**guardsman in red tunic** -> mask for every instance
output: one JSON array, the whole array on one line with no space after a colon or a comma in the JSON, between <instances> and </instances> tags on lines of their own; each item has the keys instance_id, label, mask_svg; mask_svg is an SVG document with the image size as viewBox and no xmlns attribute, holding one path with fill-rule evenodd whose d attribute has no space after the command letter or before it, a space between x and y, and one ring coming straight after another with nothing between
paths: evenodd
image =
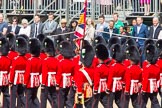
<instances>
[{"instance_id":1,"label":"guardsman in red tunic","mask_svg":"<svg viewBox=\"0 0 162 108\"><path fill-rule=\"evenodd\" d=\"M125 94L124 98L125 96L124 101L124 107L122 108L129 108L129 101L131 98L133 108L139 108L139 103L138 98L139 88L138 84L141 83L142 79L142 70L139 65L140 59L140 54L136 46L131 46L127 48L126 51L126 52L128 56L129 61L130 59L131 65L126 68L125 77L125 89L124 94Z\"/></svg>"},{"instance_id":2,"label":"guardsman in red tunic","mask_svg":"<svg viewBox=\"0 0 162 108\"><path fill-rule=\"evenodd\" d=\"M37 97L38 87L39 89L40 83L40 75L42 72L42 62L40 58L39 58L41 47L40 41L38 39L34 38L32 39L30 39L29 44L29 49L32 56L32 57L27 60L26 69L25 71L24 84L26 87L26 108L38 108L40 107L38 98Z\"/></svg>"},{"instance_id":3,"label":"guardsman in red tunic","mask_svg":"<svg viewBox=\"0 0 162 108\"><path fill-rule=\"evenodd\" d=\"M95 68L93 66L93 62L95 54L95 53L92 46L90 45L85 45L87 46L83 46L81 52L80 56L81 66L77 69L75 71L77 78L75 81L77 89L76 88L76 93L75 100L76 108L83 108L83 104L84 104L86 108L92 108L92 87L94 71ZM78 77L79 75L79 79Z\"/></svg>"},{"instance_id":4,"label":"guardsman in red tunic","mask_svg":"<svg viewBox=\"0 0 162 108\"><path fill-rule=\"evenodd\" d=\"M142 79L143 77L142 86L142 100L140 108L145 108L147 104L148 100L148 98L150 98L152 107L155 108L160 108L160 107L157 97L158 89L157 82L160 78L160 69L156 64L158 58L157 53L156 47L153 45L149 45L147 46L146 46L145 50L146 60L148 61L148 65L145 67L143 67L143 74Z\"/></svg>"},{"instance_id":5,"label":"guardsman in red tunic","mask_svg":"<svg viewBox=\"0 0 162 108\"><path fill-rule=\"evenodd\" d=\"M157 63L157 64L160 68L160 80L157 82L159 82L158 87L159 85L159 92L161 99L161 107L162 105L162 40L158 40L156 43L156 45L158 52L158 58L159 56Z\"/></svg>"},{"instance_id":6,"label":"guardsman in red tunic","mask_svg":"<svg viewBox=\"0 0 162 108\"><path fill-rule=\"evenodd\" d=\"M24 77L26 66L27 59L25 55L27 53L28 45L27 41L22 37L18 37L16 40L16 48L15 46L17 53L18 51L18 56L16 57L12 60L12 64L10 70L10 84L12 85L11 88L11 101L10 108L16 108L16 97L18 97L20 99L19 104L21 104L23 108L24 106L25 108L25 97L24 95L25 89L23 85L24 85ZM19 107L21 107L20 105Z\"/></svg>"},{"instance_id":7,"label":"guardsman in red tunic","mask_svg":"<svg viewBox=\"0 0 162 108\"><path fill-rule=\"evenodd\" d=\"M47 54L47 59L46 57L43 61L42 59L42 77L41 94L41 108L46 108L48 95L52 98L52 102L51 107L54 108L58 108L57 96L56 87L56 77L58 69L58 61L55 57L55 52L54 43L51 39L47 38L46 38L43 43L43 47L46 54Z\"/></svg>"},{"instance_id":8,"label":"guardsman in red tunic","mask_svg":"<svg viewBox=\"0 0 162 108\"><path fill-rule=\"evenodd\" d=\"M56 89L59 90L58 105L59 108L64 108L66 100L67 100L67 96L71 87L72 87L72 82L74 73L75 65L73 61L74 53L73 48L72 50L72 46L68 41L65 41L61 42L61 43L59 47L61 48L60 51L60 52L64 58L61 60L60 61L58 65L58 73L56 77L56 87L57 85ZM67 102L66 104L68 104Z\"/></svg>"},{"instance_id":9,"label":"guardsman in red tunic","mask_svg":"<svg viewBox=\"0 0 162 108\"><path fill-rule=\"evenodd\" d=\"M6 35L6 37L9 42L9 46L10 50L8 54L8 56L12 61L16 56L17 58L18 54L15 50L15 44L16 38L12 33L11 35L10 33Z\"/></svg>"},{"instance_id":10,"label":"guardsman in red tunic","mask_svg":"<svg viewBox=\"0 0 162 108\"><path fill-rule=\"evenodd\" d=\"M121 45L117 44L113 44L115 45L112 45L110 52L111 57L115 60L115 63L110 66L107 84L107 89L106 91L109 96L108 103L108 108L112 108L113 106L113 100L115 100L116 105L117 103L118 108L122 108L122 107L121 103L122 104L120 99L121 99L122 92L123 88L122 85L124 78L126 68L125 67L122 63L123 59L123 53L121 47Z\"/></svg>"},{"instance_id":11,"label":"guardsman in red tunic","mask_svg":"<svg viewBox=\"0 0 162 108\"><path fill-rule=\"evenodd\" d=\"M3 37L0 37L0 92L3 92L3 103L2 101L3 105L2 108L10 108L10 102L9 87L9 82L8 77L11 64L11 60L7 57L9 50L9 44L7 39Z\"/></svg>"},{"instance_id":12,"label":"guardsman in red tunic","mask_svg":"<svg viewBox=\"0 0 162 108\"><path fill-rule=\"evenodd\" d=\"M94 94L92 102L92 108L98 108L98 105L100 101L104 107L105 108L107 108L108 97L107 96L105 90L106 92L107 86L108 76L109 72L109 68L105 62L105 60L107 60L109 56L108 50L105 45L101 44L98 44L95 49L96 55L99 61L99 65L96 67L94 75L94 90L93 92Z\"/></svg>"}]
</instances>

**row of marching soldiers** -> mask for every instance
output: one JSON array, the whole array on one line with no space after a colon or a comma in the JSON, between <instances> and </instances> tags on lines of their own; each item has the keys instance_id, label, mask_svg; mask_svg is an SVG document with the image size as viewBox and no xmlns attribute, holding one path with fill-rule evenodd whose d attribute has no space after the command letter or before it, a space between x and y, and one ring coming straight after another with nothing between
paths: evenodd
<instances>
[{"instance_id":1,"label":"row of marching soldiers","mask_svg":"<svg viewBox=\"0 0 162 108\"><path fill-rule=\"evenodd\" d=\"M130 38L126 42L122 44L119 38L115 37L110 38L108 46L102 37L96 37L92 46L86 40L82 40L82 46L80 50L73 50L72 43L68 40L62 40L58 38L55 40L56 44L54 44L54 41L42 35L38 35L38 39L36 38L29 39L27 36L23 35L14 36L9 34L5 37L0 37L0 90L3 94L3 108L47 108L47 100L49 101L52 108L73 108L73 107L78 108L98 108L100 103L106 108L113 108L113 100L117 104L118 108L128 108L130 99L131 99L133 108L146 108L148 99L150 98L152 108L160 108L159 102L157 98L157 94L162 92L162 55L162 39L155 42L149 39L145 41L143 52L139 52L135 40ZM140 61L141 55L145 55L145 60L141 68ZM41 91L40 102L37 96L38 88L41 87ZM9 86L11 91L9 92ZM17 98L17 104L15 103Z\"/></svg>"}]
</instances>

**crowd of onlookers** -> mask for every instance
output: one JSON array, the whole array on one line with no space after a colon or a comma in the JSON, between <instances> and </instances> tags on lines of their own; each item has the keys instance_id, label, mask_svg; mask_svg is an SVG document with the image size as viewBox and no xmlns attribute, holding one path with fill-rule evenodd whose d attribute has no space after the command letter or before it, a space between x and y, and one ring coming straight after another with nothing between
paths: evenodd
<instances>
[{"instance_id":1,"label":"crowd of onlookers","mask_svg":"<svg viewBox=\"0 0 162 108\"><path fill-rule=\"evenodd\" d=\"M131 26L126 26L123 22L118 19L119 17L118 13L114 13L112 17L114 19L107 22L105 19L104 15L100 15L98 21L100 23L95 24L93 19L89 18L87 18L87 25L85 31L85 35L84 39L89 41L91 44L92 42L96 36L102 36L105 40L107 43L111 37L114 36L119 36L124 44L127 39L128 38L124 36L130 36L134 37L145 38L162 39L162 29L159 23L159 19L155 16L152 21L153 25L150 27L146 26L148 25L143 24L143 18L141 17L136 17L138 18L132 20L132 24L129 25ZM62 38L69 37L69 39L73 39L76 38L73 33L70 34L69 32L74 32L78 24L77 20L72 20L68 26L67 24L67 20L65 19L61 19L60 23L59 23L54 20L54 16L53 13L49 13L48 15L48 19L45 23L41 22L41 19L39 15L35 15L34 18L34 22L30 25L27 19L22 19L21 21L21 25L23 26L19 26L17 17L13 17L12 20L11 24L9 24L3 20L3 16L4 15L0 14L0 33L3 35L7 35L5 34L10 33L14 35L23 34L24 34L31 38L35 38L37 35L42 34L47 35L45 36L50 36L54 35L54 37L61 35ZM138 42L138 47L143 47L144 41L144 39L136 39L137 44ZM64 32L66 36L62 35Z\"/></svg>"}]
</instances>

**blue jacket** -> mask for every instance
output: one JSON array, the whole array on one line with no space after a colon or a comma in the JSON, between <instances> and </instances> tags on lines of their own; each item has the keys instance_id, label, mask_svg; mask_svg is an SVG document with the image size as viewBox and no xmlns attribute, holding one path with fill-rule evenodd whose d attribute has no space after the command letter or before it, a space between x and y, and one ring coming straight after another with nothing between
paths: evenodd
<instances>
[{"instance_id":1,"label":"blue jacket","mask_svg":"<svg viewBox=\"0 0 162 108\"><path fill-rule=\"evenodd\" d=\"M147 25L143 24L142 23L139 33L137 33L137 26L134 26L132 34L133 36L143 38L148 38L149 37L149 33ZM138 46L141 47L144 45L145 40L143 39L136 39L137 41Z\"/></svg>"},{"instance_id":2,"label":"blue jacket","mask_svg":"<svg viewBox=\"0 0 162 108\"><path fill-rule=\"evenodd\" d=\"M110 38L110 34L106 33L103 33L103 37L106 41L107 43ZM113 31L113 33L118 34L118 29L114 28ZM109 28L105 28L104 31L105 32L109 32ZM116 35L111 35L114 36Z\"/></svg>"}]
</instances>

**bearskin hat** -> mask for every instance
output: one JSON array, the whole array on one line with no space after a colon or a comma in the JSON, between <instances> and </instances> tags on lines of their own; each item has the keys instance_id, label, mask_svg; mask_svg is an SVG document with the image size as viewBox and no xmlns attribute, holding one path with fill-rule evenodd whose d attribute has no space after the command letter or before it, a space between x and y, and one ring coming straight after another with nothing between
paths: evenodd
<instances>
[{"instance_id":1,"label":"bearskin hat","mask_svg":"<svg viewBox=\"0 0 162 108\"><path fill-rule=\"evenodd\" d=\"M98 58L104 61L104 60L108 59L109 55L107 47L103 44L98 44L95 49L96 54L97 58Z\"/></svg>"},{"instance_id":2,"label":"bearskin hat","mask_svg":"<svg viewBox=\"0 0 162 108\"><path fill-rule=\"evenodd\" d=\"M136 46L137 48L137 44L135 40L131 38L130 39L126 41L126 47L132 46Z\"/></svg>"},{"instance_id":3,"label":"bearskin hat","mask_svg":"<svg viewBox=\"0 0 162 108\"><path fill-rule=\"evenodd\" d=\"M145 40L144 44L144 48L148 47L146 46L149 45L154 45L155 44L154 40L150 39L146 39L148 40Z\"/></svg>"},{"instance_id":4,"label":"bearskin hat","mask_svg":"<svg viewBox=\"0 0 162 108\"><path fill-rule=\"evenodd\" d=\"M147 45L145 49L145 53L146 59L149 63L150 61L150 64L155 64L158 58L157 52L157 48L153 45Z\"/></svg>"},{"instance_id":5,"label":"bearskin hat","mask_svg":"<svg viewBox=\"0 0 162 108\"><path fill-rule=\"evenodd\" d=\"M18 37L16 40L16 51L20 53L21 55L25 55L27 53L28 49L28 43L25 38L21 37Z\"/></svg>"},{"instance_id":6,"label":"bearskin hat","mask_svg":"<svg viewBox=\"0 0 162 108\"><path fill-rule=\"evenodd\" d=\"M66 58L70 58L74 57L75 54L72 47L71 43L67 41L62 41L64 42L61 42L59 46L60 48L60 53Z\"/></svg>"},{"instance_id":7,"label":"bearskin hat","mask_svg":"<svg viewBox=\"0 0 162 108\"><path fill-rule=\"evenodd\" d=\"M25 39L26 39L27 42L29 42L29 37L27 35L23 34L19 35L18 34L16 38L21 37L23 37Z\"/></svg>"},{"instance_id":8,"label":"bearskin hat","mask_svg":"<svg viewBox=\"0 0 162 108\"><path fill-rule=\"evenodd\" d=\"M140 54L136 46L129 46L128 48L127 46L126 52L128 59L132 61L136 64L138 64L140 61Z\"/></svg>"},{"instance_id":9,"label":"bearskin hat","mask_svg":"<svg viewBox=\"0 0 162 108\"><path fill-rule=\"evenodd\" d=\"M55 56L55 51L54 42L49 38L45 38L47 39L44 39L43 43L44 51L50 55L51 56Z\"/></svg>"},{"instance_id":10,"label":"bearskin hat","mask_svg":"<svg viewBox=\"0 0 162 108\"><path fill-rule=\"evenodd\" d=\"M97 46L98 44L102 44L106 45L106 42L104 38L100 36L97 36L94 40L93 44L95 45L93 46Z\"/></svg>"},{"instance_id":11,"label":"bearskin hat","mask_svg":"<svg viewBox=\"0 0 162 108\"><path fill-rule=\"evenodd\" d=\"M0 51L1 55L6 56L8 55L9 49L9 44L8 40L4 37L0 37Z\"/></svg>"},{"instance_id":12,"label":"bearskin hat","mask_svg":"<svg viewBox=\"0 0 162 108\"><path fill-rule=\"evenodd\" d=\"M110 49L112 45L117 44L121 44L121 42L119 38L114 36L115 37L111 37L109 40L108 48Z\"/></svg>"},{"instance_id":13,"label":"bearskin hat","mask_svg":"<svg viewBox=\"0 0 162 108\"><path fill-rule=\"evenodd\" d=\"M113 44L111 48L110 49L110 54L113 59L114 59L118 62L122 62L124 58L123 55L123 53L122 48L120 44Z\"/></svg>"},{"instance_id":14,"label":"bearskin hat","mask_svg":"<svg viewBox=\"0 0 162 108\"><path fill-rule=\"evenodd\" d=\"M29 50L31 54L38 57L40 54L41 48L41 44L39 40L35 38L33 38L29 40Z\"/></svg>"},{"instance_id":15,"label":"bearskin hat","mask_svg":"<svg viewBox=\"0 0 162 108\"><path fill-rule=\"evenodd\" d=\"M9 47L11 51L12 49L14 52L15 48L15 43L16 37L12 34L10 33L6 35L6 37L9 43Z\"/></svg>"},{"instance_id":16,"label":"bearskin hat","mask_svg":"<svg viewBox=\"0 0 162 108\"><path fill-rule=\"evenodd\" d=\"M95 53L92 46L88 45L87 45L83 47L82 48L81 53L80 58L81 56L81 61L84 65L86 67L90 67L92 64L95 54Z\"/></svg>"},{"instance_id":17,"label":"bearskin hat","mask_svg":"<svg viewBox=\"0 0 162 108\"><path fill-rule=\"evenodd\" d=\"M156 44L157 49L159 57L162 58L162 39L161 39L157 41Z\"/></svg>"},{"instance_id":18,"label":"bearskin hat","mask_svg":"<svg viewBox=\"0 0 162 108\"><path fill-rule=\"evenodd\" d=\"M82 45L82 47L87 46L91 46L89 42L87 40L83 40Z\"/></svg>"}]
</instances>

